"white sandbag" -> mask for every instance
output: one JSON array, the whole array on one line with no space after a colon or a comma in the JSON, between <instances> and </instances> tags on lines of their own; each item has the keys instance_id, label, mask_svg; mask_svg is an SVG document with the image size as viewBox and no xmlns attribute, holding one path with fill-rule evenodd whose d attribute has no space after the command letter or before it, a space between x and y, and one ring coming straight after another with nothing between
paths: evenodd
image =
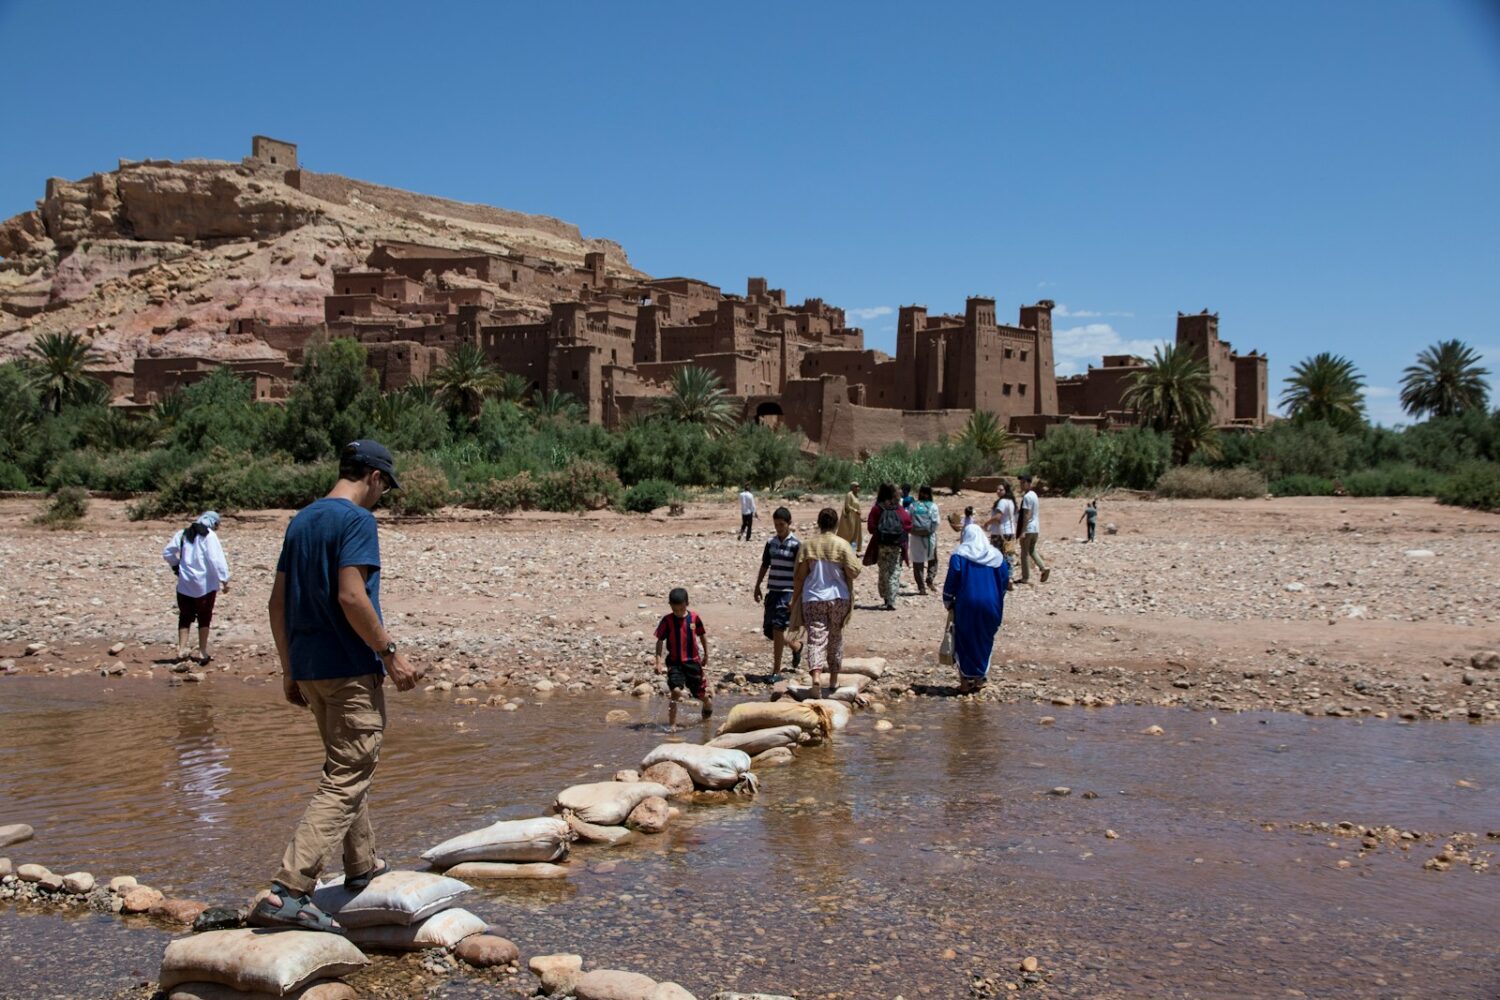
<instances>
[{"instance_id":1,"label":"white sandbag","mask_svg":"<svg viewBox=\"0 0 1500 1000\"><path fill-rule=\"evenodd\" d=\"M332 978L357 972L369 962L362 952L344 936L315 931L244 928L209 932L178 938L168 943L158 977L160 988L168 991L182 983L211 982L245 992L260 992L282 997L314 980Z\"/></svg>"},{"instance_id":2,"label":"white sandbag","mask_svg":"<svg viewBox=\"0 0 1500 1000\"><path fill-rule=\"evenodd\" d=\"M658 746L642 760L642 768L664 761L676 762L690 772L696 786L715 790L732 788L740 782L752 766L749 754L741 750L686 743L669 743Z\"/></svg>"},{"instance_id":3,"label":"white sandbag","mask_svg":"<svg viewBox=\"0 0 1500 1000\"><path fill-rule=\"evenodd\" d=\"M748 732L787 725L795 725L808 733L825 738L832 733L833 725L826 709L811 703L779 702L746 702L734 706L718 730L717 735Z\"/></svg>"},{"instance_id":4,"label":"white sandbag","mask_svg":"<svg viewBox=\"0 0 1500 1000\"><path fill-rule=\"evenodd\" d=\"M568 877L572 872L567 866L548 863L519 863L473 861L460 864L448 870L449 877L474 880L549 879Z\"/></svg>"},{"instance_id":5,"label":"white sandbag","mask_svg":"<svg viewBox=\"0 0 1500 1000\"><path fill-rule=\"evenodd\" d=\"M565 856L572 836L566 823L555 817L541 817L532 819L504 821L447 840L423 853L421 857L437 868L447 868L464 861L525 862L553 862Z\"/></svg>"},{"instance_id":6,"label":"white sandbag","mask_svg":"<svg viewBox=\"0 0 1500 1000\"><path fill-rule=\"evenodd\" d=\"M635 839L635 833L627 827L619 825L606 825L592 824L584 821L574 814L566 814L566 820L579 839L587 843L600 844L611 847Z\"/></svg>"},{"instance_id":7,"label":"white sandbag","mask_svg":"<svg viewBox=\"0 0 1500 1000\"><path fill-rule=\"evenodd\" d=\"M874 680L880 679L885 672L886 660L882 657L870 657L866 658L850 657L845 657L841 660L840 671L841 678L844 674L857 675L862 675Z\"/></svg>"},{"instance_id":8,"label":"white sandbag","mask_svg":"<svg viewBox=\"0 0 1500 1000\"><path fill-rule=\"evenodd\" d=\"M376 950L412 951L430 948L451 948L467 937L484 932L487 926L485 921L461 907L444 910L409 926L386 925L351 928L347 932L350 939L360 946Z\"/></svg>"},{"instance_id":9,"label":"white sandbag","mask_svg":"<svg viewBox=\"0 0 1500 1000\"><path fill-rule=\"evenodd\" d=\"M862 692L874 682L868 676L860 674L848 674L841 672L838 679L837 690L842 691L846 689L851 689L857 693Z\"/></svg>"},{"instance_id":10,"label":"white sandbag","mask_svg":"<svg viewBox=\"0 0 1500 1000\"><path fill-rule=\"evenodd\" d=\"M344 888L342 875L327 883L320 883L312 894L317 907L334 916L346 928L386 925L408 925L452 906L455 899L471 889L466 883L435 873L411 871L392 871L372 879L367 887L356 893Z\"/></svg>"},{"instance_id":11,"label":"white sandbag","mask_svg":"<svg viewBox=\"0 0 1500 1000\"><path fill-rule=\"evenodd\" d=\"M707 743L707 747L719 747L742 750L753 757L771 748L796 745L802 733L800 726L788 725L742 733L731 733L716 737Z\"/></svg>"},{"instance_id":12,"label":"white sandbag","mask_svg":"<svg viewBox=\"0 0 1500 1000\"><path fill-rule=\"evenodd\" d=\"M830 699L813 699L803 704L811 706L821 706L829 715L833 729L837 731L845 728L852 717L852 710L843 701Z\"/></svg>"},{"instance_id":13,"label":"white sandbag","mask_svg":"<svg viewBox=\"0 0 1500 1000\"><path fill-rule=\"evenodd\" d=\"M653 782L615 782L611 781L574 785L559 793L552 808L555 812L574 815L586 823L604 826L619 826L640 801L651 796L668 797L672 792L664 786Z\"/></svg>"},{"instance_id":14,"label":"white sandbag","mask_svg":"<svg viewBox=\"0 0 1500 1000\"><path fill-rule=\"evenodd\" d=\"M192 982L179 984L167 994L167 1000L358 1000L358 994L352 986L337 980L316 980L280 998L275 994L260 992L243 992L216 983Z\"/></svg>"}]
</instances>

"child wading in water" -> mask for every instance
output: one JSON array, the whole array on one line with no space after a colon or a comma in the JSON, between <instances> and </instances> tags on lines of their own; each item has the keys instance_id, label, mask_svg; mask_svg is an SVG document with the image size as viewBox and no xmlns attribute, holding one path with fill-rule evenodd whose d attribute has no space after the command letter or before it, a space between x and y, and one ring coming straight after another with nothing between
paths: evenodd
<instances>
[{"instance_id":1,"label":"child wading in water","mask_svg":"<svg viewBox=\"0 0 1500 1000\"><path fill-rule=\"evenodd\" d=\"M712 716L712 699L705 672L708 659L708 645L701 617L689 610L689 595L685 588L678 587L671 591L668 597L671 613L662 618L656 630L656 673L667 675L670 698L669 728L676 729L678 704L687 688L702 704L701 716L706 720Z\"/></svg>"}]
</instances>

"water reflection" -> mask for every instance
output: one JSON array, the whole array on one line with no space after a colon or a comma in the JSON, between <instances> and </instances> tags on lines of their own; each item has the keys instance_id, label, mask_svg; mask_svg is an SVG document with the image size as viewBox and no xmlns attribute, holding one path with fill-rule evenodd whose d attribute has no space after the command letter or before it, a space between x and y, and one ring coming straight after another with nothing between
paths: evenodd
<instances>
[{"instance_id":1,"label":"water reflection","mask_svg":"<svg viewBox=\"0 0 1500 1000\"><path fill-rule=\"evenodd\" d=\"M896 730L878 734L868 713L830 746L806 749L796 764L764 770L758 799L688 810L669 832L610 852L580 847L587 868L564 882L480 884L468 908L505 924L525 952L578 950L592 961L674 978L696 992L773 987L812 996L965 996L972 973L1008 970L1020 954L1037 952L1056 973L1053 995L1258 995L1349 990L1365 995L1481 995L1496 982L1489 937L1500 918L1493 873L1423 873L1421 852L1378 852L1366 858L1285 826L1310 820L1382 823L1437 832L1500 830L1500 728L1396 725L1282 716L1208 716L1143 709L1058 712L1055 725L1037 726L1037 708L926 702L892 709ZM282 702L274 684L221 681L175 688L132 681L107 690L80 682L13 678L0 681L0 821L25 820L39 828L24 860L119 874L213 901L239 899L266 880L317 776L322 754L310 719ZM633 766L661 737L653 728L597 724L621 700L587 697L508 712L458 709L436 695L392 699L392 724L371 804L382 851L407 866L430 844L493 820L538 814L561 787ZM79 984L94 984L102 969L128 979L140 950L111 930ZM0 940L72 941L62 923L0 911ZM630 701L627 706L648 724L657 706ZM1165 738L1138 735L1150 722L1165 726ZM479 995L461 981L447 995Z\"/></svg>"}]
</instances>

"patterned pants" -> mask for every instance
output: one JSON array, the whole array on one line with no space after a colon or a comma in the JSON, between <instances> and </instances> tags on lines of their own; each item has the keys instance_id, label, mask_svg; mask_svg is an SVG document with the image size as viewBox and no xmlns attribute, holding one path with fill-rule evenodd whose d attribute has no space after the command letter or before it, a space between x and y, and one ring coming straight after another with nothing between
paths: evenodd
<instances>
[{"instance_id":1,"label":"patterned pants","mask_svg":"<svg viewBox=\"0 0 1500 1000\"><path fill-rule=\"evenodd\" d=\"M841 669L843 648L843 629L852 608L850 599L837 599L828 601L808 601L803 606L803 620L807 634L804 652L810 673L823 670L825 666L833 670Z\"/></svg>"},{"instance_id":2,"label":"patterned pants","mask_svg":"<svg viewBox=\"0 0 1500 1000\"><path fill-rule=\"evenodd\" d=\"M878 557L879 579L879 592L886 604L894 606L900 589L901 561L901 547L881 545Z\"/></svg>"}]
</instances>

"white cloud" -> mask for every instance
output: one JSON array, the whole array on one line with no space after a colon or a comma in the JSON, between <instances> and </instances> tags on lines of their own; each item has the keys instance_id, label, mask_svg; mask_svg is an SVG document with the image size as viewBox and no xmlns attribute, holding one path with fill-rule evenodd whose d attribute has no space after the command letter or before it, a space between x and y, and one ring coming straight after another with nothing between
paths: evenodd
<instances>
[{"instance_id":1,"label":"white cloud","mask_svg":"<svg viewBox=\"0 0 1500 1000\"><path fill-rule=\"evenodd\" d=\"M881 305L881 306L847 309L847 315L860 320L869 320L893 314L895 310L891 306Z\"/></svg>"},{"instance_id":2,"label":"white cloud","mask_svg":"<svg viewBox=\"0 0 1500 1000\"><path fill-rule=\"evenodd\" d=\"M1054 331L1054 358L1056 371L1059 376L1084 373L1090 363L1099 364L1104 355L1130 354L1149 358L1156 347L1164 345L1167 341L1163 339L1126 339L1108 323L1091 323Z\"/></svg>"},{"instance_id":3,"label":"white cloud","mask_svg":"<svg viewBox=\"0 0 1500 1000\"><path fill-rule=\"evenodd\" d=\"M1067 318L1092 318L1111 317L1134 318L1134 312L1118 311L1071 310L1065 303L1058 303L1053 312L1054 317Z\"/></svg>"}]
</instances>

